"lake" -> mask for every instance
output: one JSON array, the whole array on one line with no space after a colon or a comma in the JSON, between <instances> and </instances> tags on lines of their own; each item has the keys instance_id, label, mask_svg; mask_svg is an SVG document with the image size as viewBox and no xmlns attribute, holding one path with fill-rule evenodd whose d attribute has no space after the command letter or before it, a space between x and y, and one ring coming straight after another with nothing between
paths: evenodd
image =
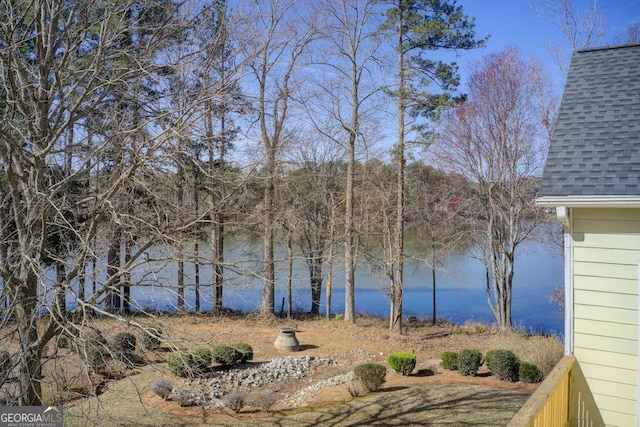
<instances>
[{"instance_id":1,"label":"lake","mask_svg":"<svg viewBox=\"0 0 640 427\"><path fill-rule=\"evenodd\" d=\"M563 318L558 314L558 305L548 302L554 288L563 284L562 250L556 245L527 241L518 248L513 288L512 315L514 324L526 331L562 335L564 328ZM467 254L455 254L447 257L436 270L437 318L460 324L468 320L490 323L494 320L485 295L485 269L481 263ZM259 279L263 266L259 261L262 242L249 242L243 239L232 239L226 246L225 256L229 265L225 272L225 284L223 294L223 307L236 310L251 311L259 309L262 295L262 283ZM405 264L405 284L403 311L406 316L432 319L432 269L423 261L408 259ZM166 263L157 269L150 281L148 273L137 280L148 285L132 288L132 297L140 308L174 311L176 304L175 289L171 289L168 284L177 282L176 267ZM379 316L389 316L389 299L384 290L386 280L378 277L361 263L356 272L356 312ZM310 291L306 263L297 259L294 265L292 306L296 312L310 311ZM344 312L344 270L341 262L335 261L332 300L332 314ZM201 306L204 311L212 310L212 292L210 284L211 268L203 265L200 269L201 281ZM276 311L280 311L286 294L286 262L282 261L276 264ZM187 309L194 310L194 287L187 287L185 294ZM193 283L193 266L187 263L185 267L186 283ZM325 312L324 282L320 311Z\"/></svg>"}]
</instances>

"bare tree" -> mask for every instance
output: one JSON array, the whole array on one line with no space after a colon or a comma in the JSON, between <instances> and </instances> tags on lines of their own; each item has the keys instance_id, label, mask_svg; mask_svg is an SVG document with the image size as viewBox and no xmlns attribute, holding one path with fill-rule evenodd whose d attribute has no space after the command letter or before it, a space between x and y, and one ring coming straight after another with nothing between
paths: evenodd
<instances>
[{"instance_id":1,"label":"bare tree","mask_svg":"<svg viewBox=\"0 0 640 427\"><path fill-rule=\"evenodd\" d=\"M628 26L625 33L617 36L613 38L612 44L623 44L640 43L640 19Z\"/></svg>"},{"instance_id":2,"label":"bare tree","mask_svg":"<svg viewBox=\"0 0 640 427\"><path fill-rule=\"evenodd\" d=\"M308 8L308 4L294 1L278 1L274 0L269 2L255 1L247 15L254 17L250 21L251 30L249 36L252 43L248 48L255 49L255 58L249 65L255 81L257 94L256 105L257 118L260 130L260 141L264 150L266 179L262 204L263 212L263 234L264 264L262 314L274 313L275 281L274 242L276 195L276 181L278 169L278 157L287 137L286 123L289 117L292 100L292 93L296 91L297 84L295 73L302 65L302 56L318 34L314 11ZM248 56L254 55L251 51Z\"/></svg>"},{"instance_id":3,"label":"bare tree","mask_svg":"<svg viewBox=\"0 0 640 427\"><path fill-rule=\"evenodd\" d=\"M466 250L469 245L469 235L465 226L464 218L457 213L462 201L466 199L466 194L462 193L466 187L460 184L459 177L446 174L442 171L421 162L413 162L407 166L407 211L408 225L416 238L411 243L412 247L413 259L420 261L431 267L432 273L432 323L437 324L437 298L436 271L441 268L440 260L452 253Z\"/></svg>"},{"instance_id":4,"label":"bare tree","mask_svg":"<svg viewBox=\"0 0 640 427\"><path fill-rule=\"evenodd\" d=\"M511 304L515 260L517 247L529 237L543 219L542 211L533 204L538 183L536 178L541 172L549 140L549 133L544 123L552 123L555 112L553 97L549 97L550 83L543 70L535 64L522 61L516 48L510 47L504 51L486 56L474 65L468 81L469 100L445 114L441 120L437 141L433 148L433 153L439 165L444 169L465 178L468 195L460 214L468 220L476 242L478 256L484 263L488 271L487 298L499 328L510 329L512 325Z\"/></svg>"},{"instance_id":5,"label":"bare tree","mask_svg":"<svg viewBox=\"0 0 640 427\"><path fill-rule=\"evenodd\" d=\"M560 31L566 44L561 44L550 39L544 48L555 61L560 71L566 76L572 52L576 50L596 46L602 42L605 34L606 20L605 11L599 6L599 0L592 0L592 5L583 10L577 10L573 0L537 0L533 7L537 14L553 23Z\"/></svg>"},{"instance_id":6,"label":"bare tree","mask_svg":"<svg viewBox=\"0 0 640 427\"><path fill-rule=\"evenodd\" d=\"M379 17L376 13L375 1L370 0L342 0L337 2L327 1L320 4L327 17L320 48L315 50L314 61L326 70L317 81L318 93L314 92L307 105L316 130L345 150L347 162L345 200L344 260L345 264L345 295L344 320L351 323L355 322L355 284L354 273L356 264L354 203L354 170L356 158L356 150L364 147L368 134L373 126L367 128L366 122L371 120L378 110L379 95L384 85L382 66L378 57L383 38L378 37L376 30Z\"/></svg>"},{"instance_id":7,"label":"bare tree","mask_svg":"<svg viewBox=\"0 0 640 427\"><path fill-rule=\"evenodd\" d=\"M205 122L203 139L206 144L208 152L208 181L207 186L210 199L210 239L213 269L214 313L221 314L223 307L224 258L225 225L228 206L227 171L229 167L228 153L233 147L232 143L239 132L234 120L246 109L246 101L239 84L239 72L251 57L247 56L241 62L234 53L238 35L233 32L238 31L239 16L231 17L226 0L221 0L203 8L199 21L199 33L197 39L203 46L199 71L201 94L205 100L204 122Z\"/></svg>"},{"instance_id":8,"label":"bare tree","mask_svg":"<svg viewBox=\"0 0 640 427\"><path fill-rule=\"evenodd\" d=\"M308 266L311 292L311 314L319 314L324 265L327 251L332 243L331 227L332 215L332 203L342 189L340 185L344 169L341 157L343 152L341 148L325 141L317 133L312 132L305 137L302 137L297 145L300 150L292 150L295 154L289 157L298 166L289 172L285 180L288 185L284 202L288 205L286 221L295 227L289 226L293 240Z\"/></svg>"},{"instance_id":9,"label":"bare tree","mask_svg":"<svg viewBox=\"0 0 640 427\"><path fill-rule=\"evenodd\" d=\"M379 287L384 291L385 295L392 296L394 291L395 258L396 250L394 238L394 229L396 210L396 194L394 190L397 182L394 168L392 164L386 164L379 159L371 159L359 168L362 204L359 243L360 248L365 265L378 280ZM392 317L390 312L389 327L392 327Z\"/></svg>"},{"instance_id":10,"label":"bare tree","mask_svg":"<svg viewBox=\"0 0 640 427\"><path fill-rule=\"evenodd\" d=\"M41 285L46 285L44 257L59 257L48 245L48 235L52 230L61 229L74 241L73 252L65 254L66 273L54 290L54 300L67 294L75 280L84 274L85 260L90 259L97 242L109 229L118 228L131 234L137 228L143 235L151 227L147 219L136 215L136 210L122 209L116 201L131 194L137 171L153 161L153 157L168 139L163 132L150 132L151 124L144 114L126 126L117 113L123 111L115 93L126 85L130 88L139 86L140 80L155 73L159 64L156 53L167 45L169 34L177 29L173 20L178 18L172 6L164 3L77 3L55 0L28 2L0 1L0 12L5 18L0 26L0 89L3 99L0 109L0 160L3 188L3 229L0 246L0 272L4 290L12 302L2 313L1 325L15 332L3 336L3 348L15 348L17 380L15 398L20 405L42 405L41 379L46 345L69 323L58 310L51 309ZM150 239L138 243L124 265L108 278L101 289L84 301L76 298L77 312L83 314L87 306L106 315L104 297L107 290L117 291L113 286L151 244ZM101 129L99 136L86 130L74 132L73 147L79 155L74 158L72 171L56 181L50 172L62 164L60 153L68 149L59 144L74 126L89 128L89 116L106 118L106 114L114 114L102 123L112 125L110 130ZM122 152L127 160L118 174L110 174L108 181L95 165L107 163L123 138L137 141ZM95 187L96 193L73 199L64 195L71 183L101 173L100 187ZM135 45L116 42L127 33L145 34L146 43ZM147 6L153 7L154 19L149 18ZM78 214L73 218L65 214L69 211ZM43 311L50 315L41 319Z\"/></svg>"}]
</instances>

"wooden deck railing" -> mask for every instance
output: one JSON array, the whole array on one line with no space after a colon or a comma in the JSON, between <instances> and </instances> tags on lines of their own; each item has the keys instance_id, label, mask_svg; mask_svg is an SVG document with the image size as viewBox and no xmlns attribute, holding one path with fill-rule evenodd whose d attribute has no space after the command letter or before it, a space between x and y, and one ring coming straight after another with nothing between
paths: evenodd
<instances>
[{"instance_id":1,"label":"wooden deck railing","mask_svg":"<svg viewBox=\"0 0 640 427\"><path fill-rule=\"evenodd\" d=\"M509 423L507 427L564 427L570 424L570 412L571 386L574 366L576 358L572 356L564 356L558 363L547 377Z\"/></svg>"}]
</instances>

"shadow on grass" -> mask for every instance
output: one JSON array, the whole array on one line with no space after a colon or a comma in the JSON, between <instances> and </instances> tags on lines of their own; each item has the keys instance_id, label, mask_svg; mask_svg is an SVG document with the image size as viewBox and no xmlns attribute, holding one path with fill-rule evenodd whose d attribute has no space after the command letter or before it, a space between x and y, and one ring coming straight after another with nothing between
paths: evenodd
<instances>
[{"instance_id":1,"label":"shadow on grass","mask_svg":"<svg viewBox=\"0 0 640 427\"><path fill-rule=\"evenodd\" d=\"M393 387L386 387L380 388L379 392L384 392L388 393L391 392L395 392L407 389L409 387L403 386L395 386Z\"/></svg>"},{"instance_id":2,"label":"shadow on grass","mask_svg":"<svg viewBox=\"0 0 640 427\"><path fill-rule=\"evenodd\" d=\"M138 396L142 395L140 378L133 381L125 380L115 385L113 391L96 405L97 401L91 400L81 405L66 410L65 425L135 425L140 426L165 425L188 426L243 426L255 424L262 426L296 427L325 425L338 426L408 426L412 425L427 426L491 426L506 425L528 398L529 394L468 384L430 384L418 387L394 386L356 398L342 404L338 403L320 408L302 407L287 411L266 413L256 413L247 408L237 415L223 409L205 410L201 408L191 408L181 414L144 406L129 390L126 394L123 388L126 384L133 385ZM122 399L125 394L129 395L124 403Z\"/></svg>"},{"instance_id":3,"label":"shadow on grass","mask_svg":"<svg viewBox=\"0 0 640 427\"><path fill-rule=\"evenodd\" d=\"M411 375L411 376L420 377L427 377L434 376L435 374L435 372L431 369L426 368L424 369L419 369L418 371Z\"/></svg>"},{"instance_id":4,"label":"shadow on grass","mask_svg":"<svg viewBox=\"0 0 640 427\"><path fill-rule=\"evenodd\" d=\"M470 385L433 384L428 386L407 388L403 387L395 387L381 390L382 393L371 394L338 406L286 416L278 420L273 424L266 423L261 425L298 426L330 425L335 426L387 425L454 426L487 426L506 425L528 398L528 394Z\"/></svg>"},{"instance_id":5,"label":"shadow on grass","mask_svg":"<svg viewBox=\"0 0 640 427\"><path fill-rule=\"evenodd\" d=\"M299 351L304 351L312 349L316 349L320 347L317 346L315 345L305 344L304 344L299 346Z\"/></svg>"}]
</instances>

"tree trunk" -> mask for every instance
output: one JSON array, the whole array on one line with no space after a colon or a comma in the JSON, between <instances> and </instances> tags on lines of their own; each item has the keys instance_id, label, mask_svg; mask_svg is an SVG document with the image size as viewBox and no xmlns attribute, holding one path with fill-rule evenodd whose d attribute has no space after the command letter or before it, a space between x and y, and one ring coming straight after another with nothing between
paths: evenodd
<instances>
[{"instance_id":1,"label":"tree trunk","mask_svg":"<svg viewBox=\"0 0 640 427\"><path fill-rule=\"evenodd\" d=\"M123 292L123 313L131 313L131 273L128 269L124 274L124 279L122 288ZM132 252L132 248L134 244L130 238L127 238L125 245L124 265L128 265L131 260Z\"/></svg>"},{"instance_id":2,"label":"tree trunk","mask_svg":"<svg viewBox=\"0 0 640 427\"><path fill-rule=\"evenodd\" d=\"M433 313L432 318L432 322L435 327L437 321L436 310L436 274L435 269L436 263L435 250L435 246L432 241L432 273L433 295L433 304L432 311Z\"/></svg>"},{"instance_id":3,"label":"tree trunk","mask_svg":"<svg viewBox=\"0 0 640 427\"><path fill-rule=\"evenodd\" d=\"M40 358L40 351L37 345L38 337L37 325L33 317L37 310L37 287L38 279L36 275L31 272L24 275L26 279L21 284L17 278L12 284L16 291L13 301L16 314L17 327L20 339L20 356L18 360L18 376L19 388L18 405L23 406L42 406L41 382L42 374L42 368Z\"/></svg>"},{"instance_id":4,"label":"tree trunk","mask_svg":"<svg viewBox=\"0 0 640 427\"><path fill-rule=\"evenodd\" d=\"M211 219L211 244L213 267L213 289L214 305L213 310L215 314L221 314L223 307L223 293L224 271L223 267L224 257L224 179L225 181L224 173L226 166L225 161L226 127L224 113L221 118L220 132L221 138L219 149L220 156L216 169L216 164L214 150L214 143L210 141L209 154L210 192L213 205L210 217ZM209 135L213 138L213 130L212 113L210 110L208 119Z\"/></svg>"},{"instance_id":5,"label":"tree trunk","mask_svg":"<svg viewBox=\"0 0 640 427\"><path fill-rule=\"evenodd\" d=\"M224 219L223 214L218 212L216 215L216 221L214 225L215 233L215 251L213 255L214 257L214 314L221 314L223 307L223 283L224 275L223 270L224 248Z\"/></svg>"},{"instance_id":6,"label":"tree trunk","mask_svg":"<svg viewBox=\"0 0 640 427\"><path fill-rule=\"evenodd\" d=\"M274 221L275 187L276 160L275 155L275 149L270 147L267 154L267 182L264 192L264 238L263 247L264 251L263 282L263 295L261 312L264 314L274 314L275 284L274 247Z\"/></svg>"},{"instance_id":7,"label":"tree trunk","mask_svg":"<svg viewBox=\"0 0 640 427\"><path fill-rule=\"evenodd\" d=\"M315 315L319 314L321 296L322 280L322 268L323 258L322 254L315 254L308 260L309 264L311 290L311 314Z\"/></svg>"},{"instance_id":8,"label":"tree trunk","mask_svg":"<svg viewBox=\"0 0 640 427\"><path fill-rule=\"evenodd\" d=\"M55 297L58 314L61 319L65 317L66 313L66 299L65 284L66 276L65 267L64 263L60 261L56 261L55 265L56 267L56 281L57 283L55 292L56 298Z\"/></svg>"},{"instance_id":9,"label":"tree trunk","mask_svg":"<svg viewBox=\"0 0 640 427\"><path fill-rule=\"evenodd\" d=\"M195 312L199 314L201 310L200 299L200 273L199 264L200 260L199 251L199 230L197 227L194 236L194 296ZM198 218L200 209L199 204L198 181L196 176L194 184L194 195L193 193L194 201L195 217Z\"/></svg>"},{"instance_id":10,"label":"tree trunk","mask_svg":"<svg viewBox=\"0 0 640 427\"><path fill-rule=\"evenodd\" d=\"M404 91L405 87L404 74L404 53L403 46L404 42L403 25L403 16L401 11L398 16L398 55L397 59L398 63L398 122L396 156L397 156L397 170L396 231L395 235L396 251L396 265L392 297L393 301L391 307L391 330L398 333L402 333L403 274L404 252L404 179L405 157L405 102Z\"/></svg>"},{"instance_id":11,"label":"tree trunk","mask_svg":"<svg viewBox=\"0 0 640 427\"><path fill-rule=\"evenodd\" d=\"M178 312L182 312L185 310L184 279L184 260L185 256L184 251L184 246L180 237L179 239L177 252L177 308ZM184 206L184 185L185 181L184 172L184 167L179 160L177 166L177 186L176 191L178 210L181 213ZM181 142L179 146L183 146Z\"/></svg>"},{"instance_id":12,"label":"tree trunk","mask_svg":"<svg viewBox=\"0 0 640 427\"><path fill-rule=\"evenodd\" d=\"M200 292L200 286L199 251L199 243L196 236L196 240L194 243L194 296L195 312L200 314L201 310L201 306L200 299L201 299Z\"/></svg>"},{"instance_id":13,"label":"tree trunk","mask_svg":"<svg viewBox=\"0 0 640 427\"><path fill-rule=\"evenodd\" d=\"M177 308L178 312L183 312L185 309L185 298L184 289L185 285L184 280L184 252L183 247L181 241L178 244L177 277Z\"/></svg>"},{"instance_id":14,"label":"tree trunk","mask_svg":"<svg viewBox=\"0 0 640 427\"><path fill-rule=\"evenodd\" d=\"M327 272L326 295L326 318L330 319L332 314L331 311L332 286L333 270L333 262L335 246L335 210L333 197L332 196L331 205L331 210L329 238L330 238L329 251L327 258Z\"/></svg>"},{"instance_id":15,"label":"tree trunk","mask_svg":"<svg viewBox=\"0 0 640 427\"><path fill-rule=\"evenodd\" d=\"M355 150L355 144L356 136L355 129L352 128L349 134L347 148L347 166L346 189L345 214L345 299L344 318L345 322L355 323L355 283L354 272L355 268L354 249L354 176ZM352 127L357 118L353 113L352 118Z\"/></svg>"},{"instance_id":16,"label":"tree trunk","mask_svg":"<svg viewBox=\"0 0 640 427\"><path fill-rule=\"evenodd\" d=\"M120 238L121 234L119 230L116 230L109 243L107 258L107 282L109 287L107 296L105 309L110 312L119 312L121 299L120 296L120 278L119 274L120 268L120 248L121 242Z\"/></svg>"},{"instance_id":17,"label":"tree trunk","mask_svg":"<svg viewBox=\"0 0 640 427\"><path fill-rule=\"evenodd\" d=\"M292 291L293 269L293 247L291 234L289 233L287 240L288 269L287 280L287 318L291 319L292 313Z\"/></svg>"}]
</instances>

